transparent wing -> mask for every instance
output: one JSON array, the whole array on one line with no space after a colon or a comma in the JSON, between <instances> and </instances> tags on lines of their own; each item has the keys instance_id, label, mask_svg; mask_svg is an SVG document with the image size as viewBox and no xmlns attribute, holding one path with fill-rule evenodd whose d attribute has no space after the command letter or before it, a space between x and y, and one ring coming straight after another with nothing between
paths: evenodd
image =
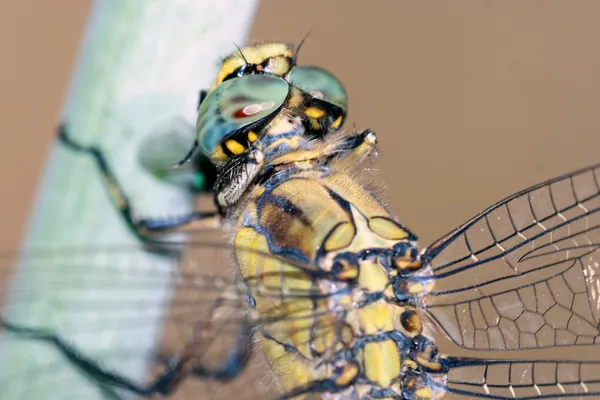
<instances>
[{"instance_id":1,"label":"transparent wing","mask_svg":"<svg viewBox=\"0 0 600 400\"><path fill-rule=\"evenodd\" d=\"M0 265L1 280L6 286L0 322L3 330L0 334L0 391L3 399L66 398L65 390L53 397L52 388L60 382L73 391L73 398L83 398L99 391L107 398L131 398L131 392L146 396L157 393L141 393L136 389L147 388L161 376L154 390L165 390L187 371L193 379L167 398L191 398L191 393L201 393L204 398L275 398L278 393L261 354L253 354L252 332L259 327L269 327L271 332L287 328L286 320L310 318L312 322L321 318L319 314L268 313L270 320L258 320L248 305L247 291L273 298L278 307L303 298L316 298L318 291L311 289L301 290L285 287L290 272L275 277L259 275L242 282L236 277L234 264L224 244L194 243L182 257L154 255L150 257L143 249L105 248L38 252L4 259ZM285 259L286 264L310 274L313 267ZM180 250L179 245L162 245L162 249ZM161 262L151 263L154 256ZM264 254L272 260L278 257ZM10 279L8 269L14 269ZM73 384L77 380L85 384Z\"/></svg>"},{"instance_id":2,"label":"transparent wing","mask_svg":"<svg viewBox=\"0 0 600 400\"><path fill-rule=\"evenodd\" d=\"M446 363L450 370L448 381L444 384L437 384L433 381L433 386L440 386L456 397L463 399L513 399L513 400L598 398L600 394L600 363L581 361L576 362L549 360L545 361L524 359L519 361L448 358Z\"/></svg>"},{"instance_id":3,"label":"transparent wing","mask_svg":"<svg viewBox=\"0 0 600 400\"><path fill-rule=\"evenodd\" d=\"M491 350L516 350L553 347L600 345L600 185L600 165L595 165L545 182L518 193L492 206L437 241L425 251L425 257L432 259L436 285L426 302L429 314L457 345L470 349ZM597 347L592 351L600 353Z\"/></svg>"}]
</instances>

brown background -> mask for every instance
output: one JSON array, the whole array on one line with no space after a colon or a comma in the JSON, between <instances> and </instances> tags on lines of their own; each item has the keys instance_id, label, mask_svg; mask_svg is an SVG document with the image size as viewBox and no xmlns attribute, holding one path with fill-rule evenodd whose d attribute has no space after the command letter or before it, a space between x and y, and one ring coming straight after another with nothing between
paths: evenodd
<instances>
[{"instance_id":1,"label":"brown background","mask_svg":"<svg viewBox=\"0 0 600 400\"><path fill-rule=\"evenodd\" d=\"M301 52L300 63L323 65L346 83L350 100L349 128L354 121L358 129L373 127L379 138L381 176L392 208L404 223L421 236L424 245L498 199L524 187L568 171L600 161L600 54L598 50L600 3L596 1L464 1L458 2L378 1L362 2L305 0L297 2L262 1L250 39L298 42L309 30L314 31ZM56 121L69 80L89 3L83 0L17 1L0 1L0 108L2 127L0 138L0 181L4 183L0 211L0 250L18 247Z\"/></svg>"}]
</instances>

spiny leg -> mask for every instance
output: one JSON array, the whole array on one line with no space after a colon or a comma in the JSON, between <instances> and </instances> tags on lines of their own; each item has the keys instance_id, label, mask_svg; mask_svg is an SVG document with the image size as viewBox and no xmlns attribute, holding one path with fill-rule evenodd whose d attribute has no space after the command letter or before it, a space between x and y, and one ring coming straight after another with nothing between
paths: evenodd
<instances>
[{"instance_id":1,"label":"spiny leg","mask_svg":"<svg viewBox=\"0 0 600 400\"><path fill-rule=\"evenodd\" d=\"M133 214L130 201L100 149L94 146L87 146L80 143L71 137L65 124L60 124L58 132L58 136L61 143L73 150L90 156L94 159L100 171L112 203L115 205L131 231L142 241L149 241L154 236L174 232L182 232L206 229L214 229L221 226L221 218L217 212L195 212L173 218L159 219L136 219Z\"/></svg>"},{"instance_id":2,"label":"spiny leg","mask_svg":"<svg viewBox=\"0 0 600 400\"><path fill-rule=\"evenodd\" d=\"M338 170L347 170L359 164L377 151L375 145L377 144L376 134L369 129L367 129L360 133L347 137L342 140L339 151L332 154L330 158L334 160L331 166Z\"/></svg>"}]
</instances>

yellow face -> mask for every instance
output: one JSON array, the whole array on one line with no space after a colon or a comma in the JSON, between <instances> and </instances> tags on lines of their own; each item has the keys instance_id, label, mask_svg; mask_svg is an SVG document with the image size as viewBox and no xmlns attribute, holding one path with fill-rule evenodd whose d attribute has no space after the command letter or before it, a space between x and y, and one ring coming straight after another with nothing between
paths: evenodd
<instances>
[{"instance_id":1,"label":"yellow face","mask_svg":"<svg viewBox=\"0 0 600 400\"><path fill-rule=\"evenodd\" d=\"M293 55L291 46L286 44L276 43L264 43L256 45L245 47L225 58L222 63L221 68L216 78L211 87L211 90L224 81L232 76L238 76L253 73L262 73L283 76L289 72L292 67L292 59Z\"/></svg>"}]
</instances>

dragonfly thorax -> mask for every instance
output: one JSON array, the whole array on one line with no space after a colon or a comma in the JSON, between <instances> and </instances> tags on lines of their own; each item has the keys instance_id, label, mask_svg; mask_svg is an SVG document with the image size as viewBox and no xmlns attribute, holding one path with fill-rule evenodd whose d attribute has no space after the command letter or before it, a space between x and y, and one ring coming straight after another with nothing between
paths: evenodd
<instances>
[{"instance_id":1,"label":"dragonfly thorax","mask_svg":"<svg viewBox=\"0 0 600 400\"><path fill-rule=\"evenodd\" d=\"M426 285L417 286L418 276L429 267L421 264L415 236L395 220L378 201L349 175L336 169L335 164L324 164L292 168L269 177L254 187L239 214L240 228L235 238L238 260L243 277L250 280L249 289L255 311L263 318L283 322L263 325L260 342L265 356L278 376L283 392L301 390L303 383L320 382L323 398L337 399L354 398L393 398L432 399L438 396L431 384L432 379L444 379L444 368L431 341L427 339L416 303L431 288ZM412 301L400 301L397 294L400 281L414 284L405 285ZM291 152L277 158L291 157L299 152ZM255 254L271 255L278 258L262 257Z\"/></svg>"}]
</instances>

